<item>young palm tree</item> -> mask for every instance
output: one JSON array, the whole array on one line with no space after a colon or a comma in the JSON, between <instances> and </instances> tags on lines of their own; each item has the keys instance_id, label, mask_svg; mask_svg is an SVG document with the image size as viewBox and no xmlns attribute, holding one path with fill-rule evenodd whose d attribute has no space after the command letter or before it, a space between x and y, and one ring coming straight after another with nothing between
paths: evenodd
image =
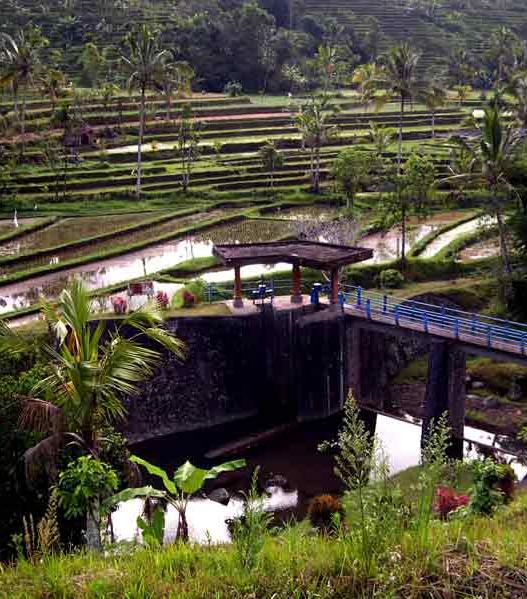
<instances>
[{"instance_id":1,"label":"young palm tree","mask_svg":"<svg viewBox=\"0 0 527 599\"><path fill-rule=\"evenodd\" d=\"M375 98L375 83L377 79L377 66L373 63L367 63L357 67L353 73L351 82L357 85L360 96L360 103L362 104L367 108Z\"/></svg>"},{"instance_id":2,"label":"young palm tree","mask_svg":"<svg viewBox=\"0 0 527 599\"><path fill-rule=\"evenodd\" d=\"M384 57L379 68L373 85L387 94L385 100L394 95L399 98L400 108L399 113L398 138L397 175L401 175L404 114L406 104L412 101L417 92L418 85L417 68L420 56L406 42L391 49L389 53Z\"/></svg>"},{"instance_id":3,"label":"young palm tree","mask_svg":"<svg viewBox=\"0 0 527 599\"><path fill-rule=\"evenodd\" d=\"M284 162L284 155L277 150L275 142L269 141L259 148L259 155L263 170L269 173L269 184L272 189L274 186L274 171L282 166Z\"/></svg>"},{"instance_id":4,"label":"young palm tree","mask_svg":"<svg viewBox=\"0 0 527 599\"><path fill-rule=\"evenodd\" d=\"M497 105L489 105L484 110L484 115L482 120L471 119L471 127L478 130L479 136L473 140L456 137L452 138L471 158L468 167L468 172L453 175L450 179L464 179L483 184L490 193L489 212L496 220L498 227L501 257L506 283L510 280L512 273L507 242L505 222L505 214L506 203L513 191L507 175L509 166L513 161L522 138L520 131L513 127L504 125Z\"/></svg>"},{"instance_id":5,"label":"young palm tree","mask_svg":"<svg viewBox=\"0 0 527 599\"><path fill-rule=\"evenodd\" d=\"M149 339L183 359L184 347L181 341L163 328L161 314L156 304L148 305L132 313L115 325L107 326L104 320L92 321L90 296L81 281L75 281L70 288L63 291L55 304L44 303L42 311L54 341L43 348L52 366L51 374L36 385L31 398L26 398L21 417L21 426L42 433L46 437L25 453L28 476L33 474L37 466L44 466L53 477L56 473L56 464L59 450L68 445L75 445L85 453L99 460L102 430L124 419L127 414L121 398L139 393L141 384L153 374L155 369L161 362L161 353L145 345L142 339ZM4 325L0 329L0 349L18 351L23 347L23 339ZM86 530L95 530L90 519L98 515L89 512ZM97 545L97 534L90 541ZM127 327L127 336L123 332L123 327Z\"/></svg>"},{"instance_id":6,"label":"young palm tree","mask_svg":"<svg viewBox=\"0 0 527 599\"><path fill-rule=\"evenodd\" d=\"M310 166L312 191L316 193L320 192L320 178L321 162L320 151L322 146L335 137L338 133L338 128L331 121L337 110L329 104L329 99L326 95L319 98L312 97L306 105L302 106L300 112L296 117L296 124L302 137L303 146L310 148L310 158L311 162Z\"/></svg>"},{"instance_id":7,"label":"young palm tree","mask_svg":"<svg viewBox=\"0 0 527 599\"><path fill-rule=\"evenodd\" d=\"M57 101L61 91L66 83L66 79L63 73L57 69L49 68L39 78L38 82L40 89L43 94L48 96L51 103L52 113L55 111Z\"/></svg>"},{"instance_id":8,"label":"young palm tree","mask_svg":"<svg viewBox=\"0 0 527 599\"><path fill-rule=\"evenodd\" d=\"M40 50L49 43L38 27L31 26L20 31L13 37L6 33L0 33L0 87L9 86L12 91L14 99L14 108L20 123L22 153L24 153L25 145L26 93L28 86L32 84L40 64Z\"/></svg>"},{"instance_id":9,"label":"young palm tree","mask_svg":"<svg viewBox=\"0 0 527 599\"><path fill-rule=\"evenodd\" d=\"M125 41L126 50L122 53L121 58L123 68L128 75L128 89L138 88L140 94L139 127L137 158L137 178L136 191L138 198L141 193L142 163L142 146L144 135L146 112L146 91L162 80L170 55L168 50L160 49L159 33L152 31L147 25L142 24L126 36Z\"/></svg>"},{"instance_id":10,"label":"young palm tree","mask_svg":"<svg viewBox=\"0 0 527 599\"><path fill-rule=\"evenodd\" d=\"M437 83L432 83L422 94L422 100L427 107L431 114L431 137L435 139L435 122L437 110L445 106L447 95L444 87Z\"/></svg>"}]
</instances>

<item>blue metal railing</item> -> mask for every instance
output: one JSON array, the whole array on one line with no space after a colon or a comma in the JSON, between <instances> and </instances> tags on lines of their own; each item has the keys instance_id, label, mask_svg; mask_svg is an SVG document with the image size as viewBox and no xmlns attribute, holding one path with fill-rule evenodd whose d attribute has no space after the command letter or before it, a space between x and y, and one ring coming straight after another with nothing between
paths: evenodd
<instances>
[{"instance_id":1,"label":"blue metal railing","mask_svg":"<svg viewBox=\"0 0 527 599\"><path fill-rule=\"evenodd\" d=\"M524 355L527 353L527 324L514 322L455 309L412 300L401 300L385 294L366 290L356 286L343 286L341 290L344 294L346 307L364 312L364 318L391 322L396 326L407 325L414 329L419 327L426 333L432 333L487 346L489 348L498 348Z\"/></svg>"}]
</instances>

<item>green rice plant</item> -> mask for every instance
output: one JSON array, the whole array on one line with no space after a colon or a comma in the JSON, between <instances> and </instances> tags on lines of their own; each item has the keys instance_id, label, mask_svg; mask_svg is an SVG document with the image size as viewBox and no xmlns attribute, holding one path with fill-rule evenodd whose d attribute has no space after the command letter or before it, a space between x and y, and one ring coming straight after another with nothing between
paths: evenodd
<instances>
[{"instance_id":1,"label":"green rice plant","mask_svg":"<svg viewBox=\"0 0 527 599\"><path fill-rule=\"evenodd\" d=\"M450 442L450 429L447 422L447 416L443 415L436 423L432 421L429 426L422 451L422 465L417 486L417 508L413 523L413 533L417 549L423 550L427 547L433 515L434 503L438 486L446 477L449 464L447 453Z\"/></svg>"}]
</instances>

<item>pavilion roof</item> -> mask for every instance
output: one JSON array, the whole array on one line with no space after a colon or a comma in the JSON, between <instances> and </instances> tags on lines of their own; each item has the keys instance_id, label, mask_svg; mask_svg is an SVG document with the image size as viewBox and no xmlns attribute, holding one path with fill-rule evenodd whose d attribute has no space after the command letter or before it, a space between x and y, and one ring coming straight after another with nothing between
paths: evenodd
<instances>
[{"instance_id":1,"label":"pavilion roof","mask_svg":"<svg viewBox=\"0 0 527 599\"><path fill-rule=\"evenodd\" d=\"M254 264L274 264L282 262L323 270L330 270L351 264L367 260L373 257L373 250L366 248L339 245L300 240L290 240L273 242L244 244L224 244L214 246L213 253L225 266L242 266Z\"/></svg>"}]
</instances>

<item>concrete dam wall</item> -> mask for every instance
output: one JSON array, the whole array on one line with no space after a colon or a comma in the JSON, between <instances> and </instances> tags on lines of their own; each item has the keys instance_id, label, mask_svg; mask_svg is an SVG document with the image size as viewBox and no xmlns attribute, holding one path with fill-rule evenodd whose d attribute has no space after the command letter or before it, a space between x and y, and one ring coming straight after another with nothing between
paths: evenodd
<instances>
[{"instance_id":1,"label":"concrete dam wall","mask_svg":"<svg viewBox=\"0 0 527 599\"><path fill-rule=\"evenodd\" d=\"M201 429L258 415L272 423L322 418L341 411L350 386L355 389L357 398L364 405L381 409L383 405L383 389L393 375L423 349L421 344L407 340L401 340L377 333L357 330L353 319L328 309L317 311L311 306L285 311L275 311L266 305L262 313L236 316L214 317L185 317L168 321L167 326L187 344L188 358L180 363L174 356L165 354L163 366L144 387L141 394L127 401L129 417L125 432L131 442L197 429ZM377 366L374 373L359 365L371 364L373 359Z\"/></svg>"}]
</instances>

